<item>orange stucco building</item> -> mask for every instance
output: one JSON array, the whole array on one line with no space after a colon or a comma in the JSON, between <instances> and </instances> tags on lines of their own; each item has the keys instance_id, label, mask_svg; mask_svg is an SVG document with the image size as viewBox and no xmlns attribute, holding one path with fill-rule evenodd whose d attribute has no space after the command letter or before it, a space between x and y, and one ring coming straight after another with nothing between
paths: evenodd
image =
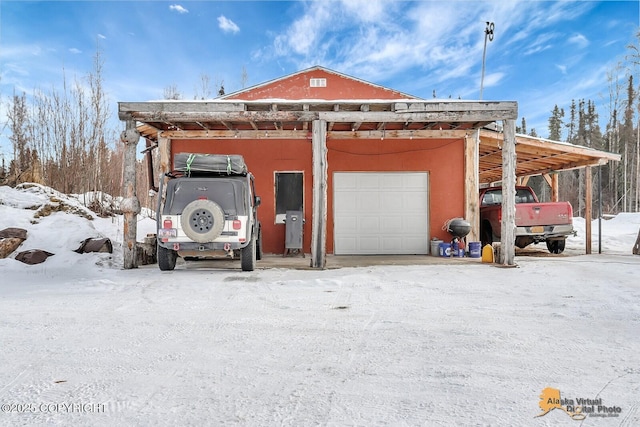
<instances>
[{"instance_id":1,"label":"orange stucco building","mask_svg":"<svg viewBox=\"0 0 640 427\"><path fill-rule=\"evenodd\" d=\"M353 244L346 243L337 249L343 254L356 253L427 253L429 238L451 239L448 233L441 228L448 219L464 216L464 139L411 138L391 139L383 136L369 139L333 139L327 136L328 169L327 174L327 253L334 253L336 235L335 214L347 216L354 214L361 218L376 215L367 219L341 219L354 225L359 234L369 236L367 240ZM243 155L250 170L256 177L256 192L262 199L259 215L263 230L264 250L268 253L279 253L284 251L285 226L278 215L276 203L278 174L293 173L302 174L302 206L305 219L304 250L310 253L311 237L312 151L310 135L303 139L188 139L174 138L171 145L172 154L183 152L208 153L230 153ZM385 100L390 102L417 98L318 67L226 96L222 100L255 101L273 100L274 103L300 100L349 101ZM337 173L359 173L358 177L374 179L383 172L406 174L424 178L417 191L423 191L424 211L414 222L398 217L385 215L385 211L395 212L403 206L355 206L352 212L342 212L339 199L335 198L334 179ZM408 245L396 241L398 235L421 240ZM372 127L364 123L358 129L360 135L368 129L379 132L377 123ZM372 230L362 230L369 225L377 228L377 238ZM397 232L392 231L403 227L418 227ZM394 195L402 194L404 188L397 188ZM410 189L409 199L416 189ZM402 198L392 198L403 204ZM412 224L392 224L405 221ZM356 193L364 190L353 188Z\"/></svg>"},{"instance_id":2,"label":"orange stucco building","mask_svg":"<svg viewBox=\"0 0 640 427\"><path fill-rule=\"evenodd\" d=\"M463 217L472 223L471 239L477 240L479 220L478 206L480 129L501 119L507 124L503 138L510 151L514 149L517 103L492 101L425 100L318 66L211 100L193 101L119 102L119 117L128 124L122 138L132 159L137 137L144 136L150 149L158 148L162 173L172 171L176 153L241 154L255 177L256 192L262 199L259 216L262 226L264 252L277 254L285 251L285 216L287 211L301 211L304 219L303 251L311 254L311 266L323 268L325 254L429 254L431 238L450 240L451 236L442 228L448 220ZM494 160L501 150L487 155L489 180L495 175ZM135 188L126 186L134 214ZM496 143L493 133L486 146L490 151ZM508 152L506 158L516 158Z\"/></svg>"}]
</instances>

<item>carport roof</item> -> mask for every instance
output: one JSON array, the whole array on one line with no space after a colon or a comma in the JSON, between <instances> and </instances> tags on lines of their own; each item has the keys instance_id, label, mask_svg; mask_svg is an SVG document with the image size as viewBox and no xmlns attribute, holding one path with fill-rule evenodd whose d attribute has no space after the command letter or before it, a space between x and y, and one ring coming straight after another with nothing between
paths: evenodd
<instances>
[{"instance_id":1,"label":"carport roof","mask_svg":"<svg viewBox=\"0 0 640 427\"><path fill-rule=\"evenodd\" d=\"M516 176L521 177L552 173L557 171L568 170L590 166L604 165L610 161L620 161L621 155L602 151L587 147L519 134L516 134ZM483 184L501 181L502 177L502 154L503 134L495 130L482 129L480 133L479 156L479 182Z\"/></svg>"},{"instance_id":2,"label":"carport roof","mask_svg":"<svg viewBox=\"0 0 640 427\"><path fill-rule=\"evenodd\" d=\"M479 160L479 183L488 183L502 180L502 148L503 136L495 122L517 119L517 102L401 99L397 100L293 100L271 99L256 101L231 100L124 102L119 103L120 120L135 120L142 136L156 142L160 131L163 137L189 139L310 139L311 122L324 119L327 123L327 139L402 139L413 138L460 139L472 136L475 130L480 129ZM516 175L520 177L604 164L611 160L620 161L620 155L566 143L521 135L516 135Z\"/></svg>"}]
</instances>

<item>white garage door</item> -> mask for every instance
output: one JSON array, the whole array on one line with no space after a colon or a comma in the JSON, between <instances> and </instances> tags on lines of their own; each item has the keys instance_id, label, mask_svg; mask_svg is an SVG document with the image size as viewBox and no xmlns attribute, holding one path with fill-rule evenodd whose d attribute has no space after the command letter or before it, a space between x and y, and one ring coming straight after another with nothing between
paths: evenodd
<instances>
[{"instance_id":1,"label":"white garage door","mask_svg":"<svg viewBox=\"0 0 640 427\"><path fill-rule=\"evenodd\" d=\"M428 232L428 173L424 172L366 172L336 172L333 177L334 199L334 253L338 255L355 254L428 254Z\"/></svg>"}]
</instances>

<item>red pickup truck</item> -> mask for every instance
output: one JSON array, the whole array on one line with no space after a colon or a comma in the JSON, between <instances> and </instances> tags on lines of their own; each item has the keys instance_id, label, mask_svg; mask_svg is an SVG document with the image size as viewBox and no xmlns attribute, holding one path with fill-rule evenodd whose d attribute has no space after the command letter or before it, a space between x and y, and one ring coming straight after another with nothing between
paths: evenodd
<instances>
[{"instance_id":1,"label":"red pickup truck","mask_svg":"<svg viewBox=\"0 0 640 427\"><path fill-rule=\"evenodd\" d=\"M516 237L515 246L523 248L533 243L546 242L547 249L552 253L558 254L564 252L566 237L575 233L572 222L573 213L572 206L567 202L554 202L540 203L531 187L517 186L515 199L516 205L515 221L516 225ZM483 246L494 241L500 241L502 214L501 210L502 198L502 187L490 187L481 190L479 195L480 207L481 240Z\"/></svg>"}]
</instances>

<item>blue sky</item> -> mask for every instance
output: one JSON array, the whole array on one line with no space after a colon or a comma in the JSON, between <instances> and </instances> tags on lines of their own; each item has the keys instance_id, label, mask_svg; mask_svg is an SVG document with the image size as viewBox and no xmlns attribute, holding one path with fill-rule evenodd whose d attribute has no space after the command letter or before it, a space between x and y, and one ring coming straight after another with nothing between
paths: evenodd
<instances>
[{"instance_id":1,"label":"blue sky","mask_svg":"<svg viewBox=\"0 0 640 427\"><path fill-rule=\"evenodd\" d=\"M454 1L331 0L301 1L28 1L0 0L0 93L3 102L0 118L13 91L30 93L36 88L47 90L62 85L63 71L68 80L83 77L90 71L98 45L104 62L104 81L117 123L117 101L161 100L166 87L175 85L186 100L193 98L204 74L215 84L223 82L227 94L242 89L242 73L245 68L247 87L317 65L430 100L435 90L438 98L478 99L486 21L495 22L494 40L488 43L483 99L519 102L519 114L542 136L548 136L547 121L554 104L567 108L572 99L594 99L600 116L608 116L608 72L629 53L627 45L638 42L635 37L640 25L640 1L536 1L532 0ZM0 149L8 156L6 128L0 137Z\"/></svg>"}]
</instances>

